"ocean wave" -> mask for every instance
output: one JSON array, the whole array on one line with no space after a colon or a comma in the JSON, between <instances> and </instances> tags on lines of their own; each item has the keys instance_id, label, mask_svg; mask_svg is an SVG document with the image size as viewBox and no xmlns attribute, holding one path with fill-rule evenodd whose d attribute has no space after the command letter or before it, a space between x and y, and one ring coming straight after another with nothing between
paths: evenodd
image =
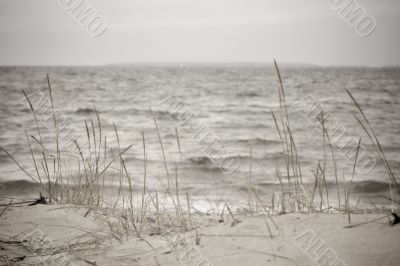
<instances>
[{"instance_id":1,"label":"ocean wave","mask_svg":"<svg viewBox=\"0 0 400 266\"><path fill-rule=\"evenodd\" d=\"M241 97L259 97L260 95L259 93L255 92L249 92L245 91L247 92L240 92L236 94L236 96Z\"/></svg>"},{"instance_id":2,"label":"ocean wave","mask_svg":"<svg viewBox=\"0 0 400 266\"><path fill-rule=\"evenodd\" d=\"M377 194L382 193L389 192L389 187L388 183L378 181L370 180L365 181L352 182L352 193L365 194ZM271 193L274 189L276 192L280 192L281 188L279 183L273 182L269 182L265 182L257 183L257 187L264 193ZM334 191L337 189L336 184L333 180L327 181L328 191ZM313 191L314 183L307 182L302 184L306 191ZM247 184L236 185L238 189L246 191L248 189ZM340 184L343 185L345 184Z\"/></svg>"},{"instance_id":3,"label":"ocean wave","mask_svg":"<svg viewBox=\"0 0 400 266\"><path fill-rule=\"evenodd\" d=\"M15 194L20 195L25 195L34 194L38 192L42 188L40 184L39 183L35 183L27 180L17 180L13 181L7 181L0 183L0 194L3 195L11 195Z\"/></svg>"},{"instance_id":4,"label":"ocean wave","mask_svg":"<svg viewBox=\"0 0 400 266\"><path fill-rule=\"evenodd\" d=\"M29 113L32 111L28 108L22 108L18 110L21 112L24 113Z\"/></svg>"},{"instance_id":5,"label":"ocean wave","mask_svg":"<svg viewBox=\"0 0 400 266\"><path fill-rule=\"evenodd\" d=\"M76 112L74 113L81 114L90 114L95 113L95 112L94 108L79 108L73 112Z\"/></svg>"},{"instance_id":6,"label":"ocean wave","mask_svg":"<svg viewBox=\"0 0 400 266\"><path fill-rule=\"evenodd\" d=\"M164 110L153 110L149 109L129 108L122 108L118 109L114 108L113 110L103 110L104 113L109 113L107 114L116 116L121 114L122 112L126 114L137 116L153 117L157 119L164 120L171 119L176 120L176 117L181 114L177 113L172 113L168 111Z\"/></svg>"},{"instance_id":7,"label":"ocean wave","mask_svg":"<svg viewBox=\"0 0 400 266\"><path fill-rule=\"evenodd\" d=\"M258 152L253 151L251 158L249 154L241 154L229 156L222 156L214 159L207 156L197 156L191 157L188 159L189 163L197 165L213 165L218 163L219 162L226 162L238 160L242 162L246 162L250 161L250 159L254 162L258 161L261 162L269 162L271 161L276 162L285 158L283 153L279 151L277 152L264 153ZM298 158L300 159L304 159L303 157L299 156Z\"/></svg>"},{"instance_id":8,"label":"ocean wave","mask_svg":"<svg viewBox=\"0 0 400 266\"><path fill-rule=\"evenodd\" d=\"M232 156L216 158L215 160L206 156L201 156L197 157L192 157L188 159L190 165L185 166L188 170L193 169L195 169L203 171L220 172L220 171L224 172L228 172L237 171L240 166L240 156Z\"/></svg>"},{"instance_id":9,"label":"ocean wave","mask_svg":"<svg viewBox=\"0 0 400 266\"><path fill-rule=\"evenodd\" d=\"M250 158L253 162L258 161L276 161L280 159L284 158L282 153L280 152L273 152L275 153L262 154L258 155L254 153L251 159L249 155L242 155L222 156L218 158L214 159L207 156L190 157L188 160L191 164L200 165L205 166L218 165L219 162L226 162L228 165L228 162L236 162L234 163L246 162L250 161Z\"/></svg>"},{"instance_id":10,"label":"ocean wave","mask_svg":"<svg viewBox=\"0 0 400 266\"><path fill-rule=\"evenodd\" d=\"M214 164L212 160L209 157L205 156L199 156L197 157L193 157L189 158L189 161L192 163L199 165L210 165Z\"/></svg>"},{"instance_id":11,"label":"ocean wave","mask_svg":"<svg viewBox=\"0 0 400 266\"><path fill-rule=\"evenodd\" d=\"M280 144L280 141L270 140L265 139L256 137L258 138L246 139L240 139L232 140L241 143L255 145L265 145L276 144Z\"/></svg>"},{"instance_id":12,"label":"ocean wave","mask_svg":"<svg viewBox=\"0 0 400 266\"><path fill-rule=\"evenodd\" d=\"M138 110L138 113L142 113L145 115L146 115L159 119L164 120L173 119L171 120L176 120L176 116L180 114L175 113L167 112L169 111L155 110Z\"/></svg>"},{"instance_id":13,"label":"ocean wave","mask_svg":"<svg viewBox=\"0 0 400 266\"><path fill-rule=\"evenodd\" d=\"M363 181L357 182L352 184L352 191L358 193L378 193L385 192L389 191L389 184L384 182L369 180L365 181Z\"/></svg>"}]
</instances>

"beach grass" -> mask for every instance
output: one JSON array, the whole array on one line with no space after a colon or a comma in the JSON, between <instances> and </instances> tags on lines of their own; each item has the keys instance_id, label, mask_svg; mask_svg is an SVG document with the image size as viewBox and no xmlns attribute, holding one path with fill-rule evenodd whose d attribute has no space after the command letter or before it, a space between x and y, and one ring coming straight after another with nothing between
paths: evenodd
<instances>
[{"instance_id":1,"label":"beach grass","mask_svg":"<svg viewBox=\"0 0 400 266\"><path fill-rule=\"evenodd\" d=\"M42 186L42 193L46 196L48 204L68 204L87 209L86 215L96 212L96 217L107 225L113 237L119 241L123 241L133 237L144 239L144 234L163 234L172 230L182 232L196 230L197 226L192 211L189 192L180 190L180 180L186 176L180 165L184 161L178 127L175 128L176 144L179 152L180 162L168 162L157 120L153 120L160 147L161 158L165 172L165 179L161 180L162 186L153 193L146 188L148 183L146 139L142 130L143 168L142 187L138 191L139 183L125 161L124 156L133 146L122 147L117 125L113 124L117 147L110 147L102 129L102 121L99 113L94 106L97 121L83 121L86 137L85 150L78 140L74 140L76 154L72 156L78 170L75 174L67 174L73 170L62 171L70 165L60 147L59 125L54 107L53 97L56 97L52 89L50 77L47 76L48 94L50 100L54 127L54 148L46 147L35 109L26 92L22 92L28 103L36 128L36 133L25 132L34 170L34 174L27 171L4 147L0 148L29 178ZM263 214L266 218L265 223L270 236L274 235L273 230L279 231L279 225L275 222L273 215L294 212L314 213L319 212L334 212L348 214L348 223L351 223L351 213L358 213L357 205L351 203L351 188L357 163L357 155L354 162L352 175L342 189L338 178L338 168L334 147L331 142L330 135L324 123L324 114L321 112L321 140L324 144L321 158L315 164L314 176L315 180L308 192L303 184L303 174L294 132L291 127L283 80L278 64L274 61L278 80L279 111L271 113L280 140L285 161L284 168L275 168L275 175L279 188L270 195L260 195L252 179L252 150L250 146L250 164L247 184L248 200L248 214ZM400 193L398 183L377 137L362 108L351 93L347 92L362 117L356 118L383 160L388 177L390 190L394 187L398 197ZM227 201L217 215L221 221L230 220L232 226L238 225L239 220ZM107 174L117 173L117 186L111 186L112 192L105 195L105 181ZM328 178L335 180L337 204L331 203L327 182ZM326 167L330 162L334 170L333 176L327 176ZM400 207L391 192L391 199L396 208ZM174 174L170 173L170 164L173 164ZM269 203L265 198L272 198ZM357 154L361 143L360 138ZM111 154L106 153L111 148ZM195 238L200 242L200 237ZM36 149L31 148L34 144Z\"/></svg>"}]
</instances>

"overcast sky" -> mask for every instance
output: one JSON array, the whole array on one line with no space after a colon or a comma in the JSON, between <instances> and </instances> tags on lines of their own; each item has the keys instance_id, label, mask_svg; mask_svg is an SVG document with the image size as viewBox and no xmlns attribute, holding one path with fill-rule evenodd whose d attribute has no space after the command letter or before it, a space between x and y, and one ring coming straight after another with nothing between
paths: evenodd
<instances>
[{"instance_id":1,"label":"overcast sky","mask_svg":"<svg viewBox=\"0 0 400 266\"><path fill-rule=\"evenodd\" d=\"M0 65L83 65L144 62L271 62L273 57L281 62L308 63L323 65L367 65L371 66L400 65L400 0L358 0L361 6L376 19L377 28L369 37L360 37L352 27L329 5L328 0L88 0L91 6L107 19L108 27L100 37L92 38L67 10L63 9L58 0L0 0Z\"/></svg>"}]
</instances>

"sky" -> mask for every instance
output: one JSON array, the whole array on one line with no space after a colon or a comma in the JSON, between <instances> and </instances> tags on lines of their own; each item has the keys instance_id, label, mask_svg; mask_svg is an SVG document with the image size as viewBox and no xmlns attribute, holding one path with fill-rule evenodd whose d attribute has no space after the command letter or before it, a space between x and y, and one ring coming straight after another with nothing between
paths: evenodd
<instances>
[{"instance_id":1,"label":"sky","mask_svg":"<svg viewBox=\"0 0 400 266\"><path fill-rule=\"evenodd\" d=\"M107 23L107 28L99 37L93 37L62 4L72 0L0 0L0 65L98 65L124 63L159 62L197 62L201 63L216 62L269 63L274 58L280 62L317 64L325 66L334 65L382 66L391 65L400 65L400 0L358 0L357 4L376 20L376 29L368 37L361 37L329 3L339 0L131 0L85 0Z\"/></svg>"}]
</instances>

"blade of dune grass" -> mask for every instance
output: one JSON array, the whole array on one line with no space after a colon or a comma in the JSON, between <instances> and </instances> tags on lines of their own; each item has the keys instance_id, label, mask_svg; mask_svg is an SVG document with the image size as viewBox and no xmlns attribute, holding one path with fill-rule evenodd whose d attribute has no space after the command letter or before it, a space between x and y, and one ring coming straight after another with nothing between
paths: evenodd
<instances>
[{"instance_id":1,"label":"blade of dune grass","mask_svg":"<svg viewBox=\"0 0 400 266\"><path fill-rule=\"evenodd\" d=\"M89 120L91 121L91 132L93 137L94 153L94 158L95 156L94 161L95 161L93 167L96 174L96 172L97 158L96 154L97 156L97 145L95 129L94 125L93 120ZM95 177L97 175L95 174L94 174Z\"/></svg>"},{"instance_id":2,"label":"blade of dune grass","mask_svg":"<svg viewBox=\"0 0 400 266\"><path fill-rule=\"evenodd\" d=\"M35 170L37 174L38 179L40 184L43 185L42 183L41 176L39 172L39 171L35 157L32 149L31 144L29 140L29 138L26 131L25 130L25 134L28 144L32 159L32 161L34 165Z\"/></svg>"},{"instance_id":3,"label":"blade of dune grass","mask_svg":"<svg viewBox=\"0 0 400 266\"><path fill-rule=\"evenodd\" d=\"M48 181L48 191L49 201L50 205L52 203L53 195L53 190L52 188L50 174L47 161L47 157L43 150L42 152L43 160L42 165L43 163L43 168L45 171Z\"/></svg>"},{"instance_id":4,"label":"blade of dune grass","mask_svg":"<svg viewBox=\"0 0 400 266\"><path fill-rule=\"evenodd\" d=\"M153 120L156 128L157 134L161 149L162 153L163 160L164 166L166 173L167 180L168 184L168 191L170 191L171 187L170 182L170 178L167 163L166 159L165 152L162 140L160 134L158 125L156 119L154 118Z\"/></svg>"},{"instance_id":5,"label":"blade of dune grass","mask_svg":"<svg viewBox=\"0 0 400 266\"><path fill-rule=\"evenodd\" d=\"M351 223L351 214L350 205L349 201L352 187L352 183L353 181L356 168L359 151L361 143L361 139L360 137L358 144L355 157L351 179L348 185L347 191L346 202L346 207L348 215L348 221L350 225Z\"/></svg>"},{"instance_id":6,"label":"blade of dune grass","mask_svg":"<svg viewBox=\"0 0 400 266\"><path fill-rule=\"evenodd\" d=\"M84 121L86 131L86 135L88 142L89 154L89 158L88 162L86 159L85 162L86 160L88 165L88 169L90 173L91 175L92 173L92 168L91 164L92 160L91 155L92 157L91 141L89 129L88 124L85 118Z\"/></svg>"},{"instance_id":7,"label":"blade of dune grass","mask_svg":"<svg viewBox=\"0 0 400 266\"><path fill-rule=\"evenodd\" d=\"M0 150L4 151L9 158L26 174L29 178L35 182L38 182L30 173L26 171L14 157L5 149L1 146L0 145Z\"/></svg>"},{"instance_id":8,"label":"blade of dune grass","mask_svg":"<svg viewBox=\"0 0 400 266\"><path fill-rule=\"evenodd\" d=\"M188 213L189 223L191 223L191 208L189 194L190 193L186 192L187 207Z\"/></svg>"},{"instance_id":9,"label":"blade of dune grass","mask_svg":"<svg viewBox=\"0 0 400 266\"><path fill-rule=\"evenodd\" d=\"M285 154L284 140L283 142L283 140L280 128L279 127L275 113L272 111L271 113L276 127L280 140L280 141L282 145L282 149Z\"/></svg>"},{"instance_id":10,"label":"blade of dune grass","mask_svg":"<svg viewBox=\"0 0 400 266\"><path fill-rule=\"evenodd\" d=\"M249 174L248 178L247 187L249 193L248 198L248 205L250 212L252 209L252 202L251 191L253 186L252 185L252 159L253 155L252 148L250 145L249 162ZM257 193L256 191L253 192Z\"/></svg>"},{"instance_id":11,"label":"blade of dune grass","mask_svg":"<svg viewBox=\"0 0 400 266\"><path fill-rule=\"evenodd\" d=\"M376 148L384 164L390 179L394 186L395 186L398 193L400 196L400 188L391 168L381 145L376 135L363 110L359 104L349 90L346 89L346 91L350 97L363 118L368 127L369 128L367 128L362 121L357 119L358 121L362 126L365 132L366 132L372 143ZM369 133L368 129L369 129L372 134Z\"/></svg>"},{"instance_id":12,"label":"blade of dune grass","mask_svg":"<svg viewBox=\"0 0 400 266\"><path fill-rule=\"evenodd\" d=\"M94 110L96 114L98 126L99 136L99 144L98 153L96 157L96 177L98 173L100 159L102 144L102 126L99 113L95 106L94 105Z\"/></svg>"},{"instance_id":13,"label":"blade of dune grass","mask_svg":"<svg viewBox=\"0 0 400 266\"><path fill-rule=\"evenodd\" d=\"M24 90L22 90L23 93L30 107L30 109L34 117L35 125L36 123L36 128L38 132L40 142L42 143L42 139L40 129L38 124L38 120L34 108L30 99Z\"/></svg>"},{"instance_id":14,"label":"blade of dune grass","mask_svg":"<svg viewBox=\"0 0 400 266\"><path fill-rule=\"evenodd\" d=\"M119 136L115 123L113 121L113 126L117 141L118 150L119 154L121 152ZM121 170L120 173L119 178L120 176L119 183L119 188L116 202L118 202L121 195L122 185L122 177L123 173ZM123 167L122 165L123 163L121 157L119 158L120 164L121 169Z\"/></svg>"},{"instance_id":15,"label":"blade of dune grass","mask_svg":"<svg viewBox=\"0 0 400 266\"><path fill-rule=\"evenodd\" d=\"M47 74L47 82L48 86L49 94L51 105L53 120L55 133L56 135L56 154L57 164L57 168L56 185L61 174L61 154L59 144L59 130L56 116L55 112L54 105L52 90L49 74Z\"/></svg>"},{"instance_id":16,"label":"blade of dune grass","mask_svg":"<svg viewBox=\"0 0 400 266\"><path fill-rule=\"evenodd\" d=\"M286 117L288 125L289 127L289 116L288 116L286 100L285 95L283 83L280 71L277 63L275 59L274 58L274 63L276 71L278 76L279 82L280 87L279 88L280 101L283 105L285 112Z\"/></svg>"},{"instance_id":17,"label":"blade of dune grass","mask_svg":"<svg viewBox=\"0 0 400 266\"><path fill-rule=\"evenodd\" d=\"M147 163L146 144L144 131L141 131L142 135L143 151L143 190L142 194L141 211L141 220L143 224L144 215L145 213L144 204L145 206L146 188L147 170Z\"/></svg>"},{"instance_id":18,"label":"blade of dune grass","mask_svg":"<svg viewBox=\"0 0 400 266\"><path fill-rule=\"evenodd\" d=\"M78 140L74 140L75 145L78 150L78 151L80 155L81 159L84 169L86 179L86 183L89 185L90 182L89 181L88 172L86 168L85 158L84 157L81 149L77 141Z\"/></svg>"},{"instance_id":19,"label":"blade of dune grass","mask_svg":"<svg viewBox=\"0 0 400 266\"><path fill-rule=\"evenodd\" d=\"M115 156L112 159L104 168L99 174L98 177L102 176L112 164L113 162L126 152L133 147L133 145L129 145L128 147L123 150Z\"/></svg>"},{"instance_id":20,"label":"blade of dune grass","mask_svg":"<svg viewBox=\"0 0 400 266\"><path fill-rule=\"evenodd\" d=\"M334 151L333 145L332 145L330 137L325 125L324 113L321 110L321 124L323 129L325 133L326 139L327 137L329 147L330 147L332 159L334 173L336 186L337 190L338 202L340 208L341 205L340 194L339 190L339 186L337 170L337 164Z\"/></svg>"}]
</instances>

